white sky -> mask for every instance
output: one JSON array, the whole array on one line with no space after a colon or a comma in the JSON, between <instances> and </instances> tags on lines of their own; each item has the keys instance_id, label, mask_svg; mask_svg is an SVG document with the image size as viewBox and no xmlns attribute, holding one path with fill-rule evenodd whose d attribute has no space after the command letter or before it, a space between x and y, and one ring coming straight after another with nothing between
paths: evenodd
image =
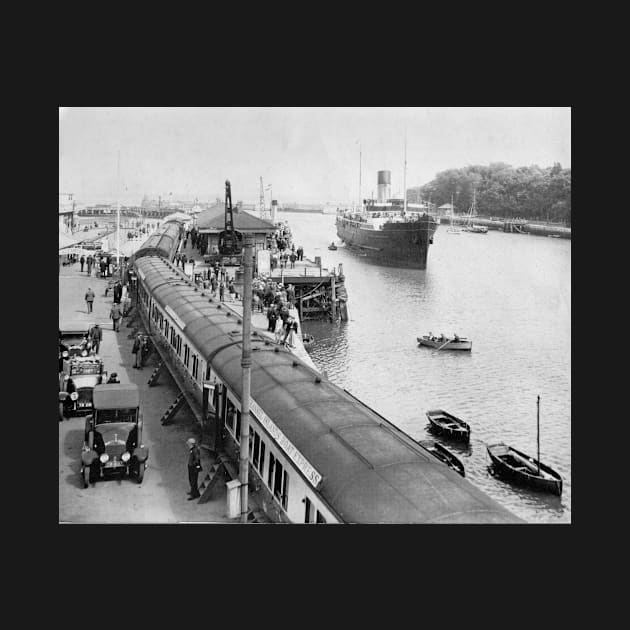
<instances>
[{"instance_id":1,"label":"white sky","mask_svg":"<svg viewBox=\"0 0 630 630\"><path fill-rule=\"evenodd\" d=\"M203 202L224 196L224 180L231 180L233 202L258 203L260 175L280 203L352 202L358 199L359 179L359 141L362 149L361 172L363 197L376 196L377 170L391 170L392 193L402 191L405 129L407 137L407 187L426 184L441 170L502 161L515 167L536 164L544 168L560 161L563 167L571 167L571 108L99 108L59 108L59 192L73 192L78 204L115 201L117 192L117 155L120 150L121 202L139 204L144 193L154 198L198 199Z\"/></svg>"}]
</instances>

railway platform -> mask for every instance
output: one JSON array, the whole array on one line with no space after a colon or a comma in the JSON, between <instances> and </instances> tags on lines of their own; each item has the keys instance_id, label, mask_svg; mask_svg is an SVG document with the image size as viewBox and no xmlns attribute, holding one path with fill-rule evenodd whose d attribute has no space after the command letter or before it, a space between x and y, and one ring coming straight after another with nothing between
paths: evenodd
<instances>
[{"instance_id":1,"label":"railway platform","mask_svg":"<svg viewBox=\"0 0 630 630\"><path fill-rule=\"evenodd\" d=\"M118 334L114 331L109 315L113 295L104 296L107 280L87 276L86 272L81 273L79 263L61 268L59 276L59 321L83 322L88 325L98 322L104 332L99 353L109 374L116 372L121 382L135 383L139 387L144 426L143 442L150 448L147 469L142 485L129 478L102 480L84 490L80 474L80 456L84 432L84 417L74 417L59 423L59 523L231 523L237 520L228 518L225 481L220 481L214 486L210 500L203 504L188 500L187 450L186 439L196 433L196 420L185 405L178 412L176 421L164 427L159 419L179 393L179 389L169 375L163 376L158 387L149 387L148 382L153 366L148 364L143 370L134 369L133 340L129 338L131 330L124 319ZM88 316L84 295L89 286L95 291L94 312ZM202 449L202 465L205 471L209 471L214 463L213 457ZM198 477L201 484L204 473Z\"/></svg>"}]
</instances>

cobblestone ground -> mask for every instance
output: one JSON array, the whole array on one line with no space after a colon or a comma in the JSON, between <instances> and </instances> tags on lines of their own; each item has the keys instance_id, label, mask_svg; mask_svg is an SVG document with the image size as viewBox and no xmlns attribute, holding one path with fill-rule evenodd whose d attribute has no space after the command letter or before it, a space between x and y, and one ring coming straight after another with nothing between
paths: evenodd
<instances>
[{"instance_id":1,"label":"cobblestone ground","mask_svg":"<svg viewBox=\"0 0 630 630\"><path fill-rule=\"evenodd\" d=\"M187 457L188 451L184 441L193 434L193 416L184 408L179 411L171 425L162 426L160 420L165 410L177 396L178 391L167 371L162 372L158 386L150 387L146 384L152 371L151 364L141 370L133 369L132 339L127 338L131 331L124 320L119 333L114 332L109 316L112 300L111 290L105 298L106 280L87 276L78 263L71 266L61 267L59 279L59 319L90 324L97 322L103 327L103 339L100 351L108 373L117 372L120 381L138 384L144 423L143 442L149 447L149 458L144 480L141 485L129 478L102 480L84 490L80 474L80 455L83 438L84 418L76 417L59 423L59 521L77 523L173 523L196 522L231 523L239 519L227 519L226 490L224 482L220 481L215 487L210 501L201 505L194 501L188 501ZM89 286L96 294L93 313L88 315L84 295ZM202 449L203 468L208 471L211 461Z\"/></svg>"}]
</instances>

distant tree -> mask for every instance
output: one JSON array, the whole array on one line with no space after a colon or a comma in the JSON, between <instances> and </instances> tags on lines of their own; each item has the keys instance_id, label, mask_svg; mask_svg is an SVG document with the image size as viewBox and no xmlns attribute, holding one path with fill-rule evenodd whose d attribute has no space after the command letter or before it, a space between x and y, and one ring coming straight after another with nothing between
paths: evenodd
<instances>
[{"instance_id":1,"label":"distant tree","mask_svg":"<svg viewBox=\"0 0 630 630\"><path fill-rule=\"evenodd\" d=\"M536 165L515 168L503 162L496 162L489 165L474 165L459 169L451 169L437 173L434 179L419 189L419 195L426 200L430 196L437 206L450 202L452 197L457 211L461 213L466 212L470 206L475 192L478 211L481 215L506 217L521 217L527 219L546 219L571 223L571 169L563 169L558 162L548 169L543 169Z\"/></svg>"}]
</instances>

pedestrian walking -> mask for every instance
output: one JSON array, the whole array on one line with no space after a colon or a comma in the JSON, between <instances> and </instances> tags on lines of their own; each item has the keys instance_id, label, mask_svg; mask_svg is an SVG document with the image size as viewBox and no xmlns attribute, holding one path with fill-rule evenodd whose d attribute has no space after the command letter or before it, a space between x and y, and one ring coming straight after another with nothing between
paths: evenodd
<instances>
[{"instance_id":1,"label":"pedestrian walking","mask_svg":"<svg viewBox=\"0 0 630 630\"><path fill-rule=\"evenodd\" d=\"M136 337L132 348L132 352L135 356L135 362L133 367L137 369L142 369L141 362L142 362L142 358L141 354L142 348L143 343L142 334L138 333Z\"/></svg>"},{"instance_id":2,"label":"pedestrian walking","mask_svg":"<svg viewBox=\"0 0 630 630\"><path fill-rule=\"evenodd\" d=\"M88 289L85 295L85 299L87 306L87 312L88 314L92 313L93 309L93 304L95 296L95 294L91 288L88 288Z\"/></svg>"},{"instance_id":3,"label":"pedestrian walking","mask_svg":"<svg viewBox=\"0 0 630 630\"><path fill-rule=\"evenodd\" d=\"M198 489L198 473L202 470L199 447L197 445L195 438L188 438L187 443L189 448L188 467L188 474L190 486L189 496L188 500L192 500L200 497L201 496Z\"/></svg>"},{"instance_id":4,"label":"pedestrian walking","mask_svg":"<svg viewBox=\"0 0 630 630\"><path fill-rule=\"evenodd\" d=\"M91 255L90 254L87 258L86 263L87 261L87 275L90 276L93 262L93 259Z\"/></svg>"},{"instance_id":5,"label":"pedestrian walking","mask_svg":"<svg viewBox=\"0 0 630 630\"><path fill-rule=\"evenodd\" d=\"M84 270L85 256L83 255L81 255L80 262L80 267L81 267L80 271L83 272Z\"/></svg>"},{"instance_id":6,"label":"pedestrian walking","mask_svg":"<svg viewBox=\"0 0 630 630\"><path fill-rule=\"evenodd\" d=\"M296 254L292 251L290 255L291 268L294 268L295 266L295 262L297 258Z\"/></svg>"},{"instance_id":7,"label":"pedestrian walking","mask_svg":"<svg viewBox=\"0 0 630 630\"><path fill-rule=\"evenodd\" d=\"M102 330L97 322L90 328L89 333L89 337L91 344L91 349L93 354L98 354L98 353L102 339Z\"/></svg>"},{"instance_id":8,"label":"pedestrian walking","mask_svg":"<svg viewBox=\"0 0 630 630\"><path fill-rule=\"evenodd\" d=\"M122 313L121 306L119 302L114 302L111 309L110 313L110 317L113 321L113 330L119 333L120 325L122 317Z\"/></svg>"},{"instance_id":9,"label":"pedestrian walking","mask_svg":"<svg viewBox=\"0 0 630 630\"><path fill-rule=\"evenodd\" d=\"M220 301L223 302L224 300L225 285L223 281L221 281L219 287L219 293Z\"/></svg>"}]
</instances>

